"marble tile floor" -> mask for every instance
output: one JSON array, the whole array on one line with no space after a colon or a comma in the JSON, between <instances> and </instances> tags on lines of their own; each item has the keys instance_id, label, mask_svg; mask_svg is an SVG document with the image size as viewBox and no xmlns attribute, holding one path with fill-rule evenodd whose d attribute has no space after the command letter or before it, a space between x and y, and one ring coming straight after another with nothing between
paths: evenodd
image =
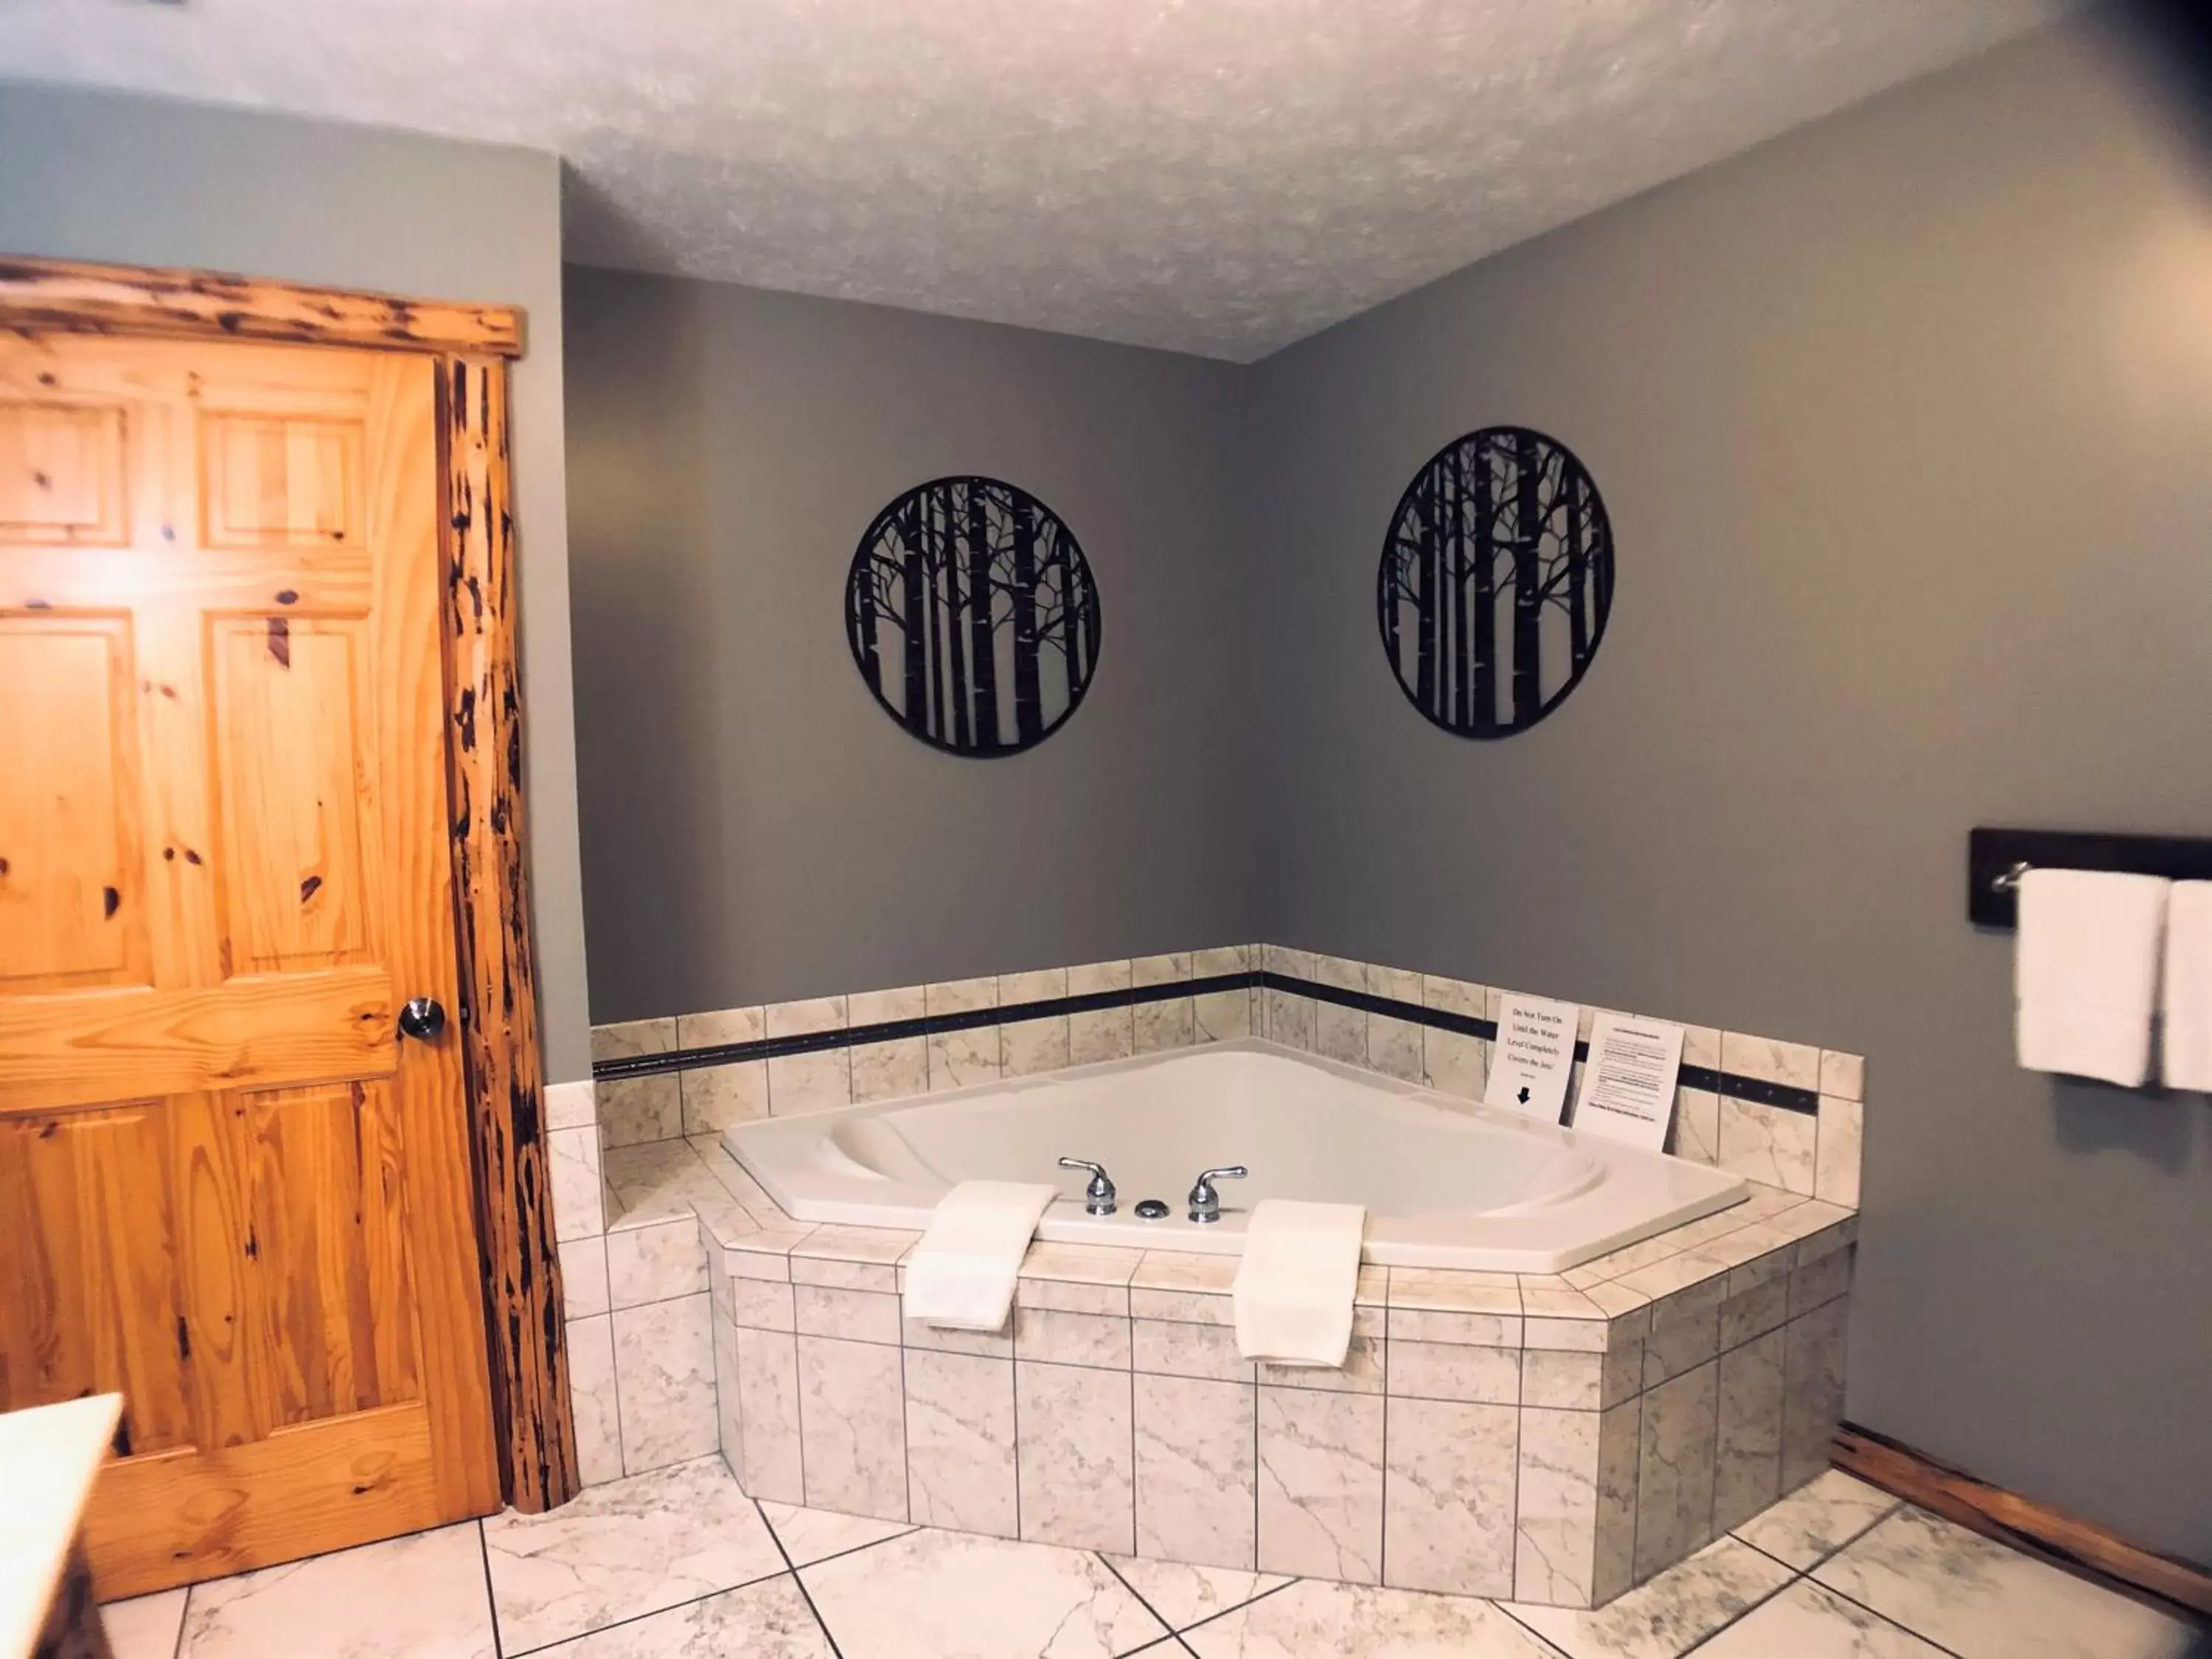
<instances>
[{"instance_id":1,"label":"marble tile floor","mask_svg":"<svg viewBox=\"0 0 2212 1659\"><path fill-rule=\"evenodd\" d=\"M747 1498L718 1459L704 1459L590 1489L573 1504L543 1517L504 1515L111 1606L106 1612L117 1659L2209 1659L2212 1632L1985 1540L1832 1471L1607 1608L1587 1613L1175 1565L872 1521Z\"/></svg>"}]
</instances>

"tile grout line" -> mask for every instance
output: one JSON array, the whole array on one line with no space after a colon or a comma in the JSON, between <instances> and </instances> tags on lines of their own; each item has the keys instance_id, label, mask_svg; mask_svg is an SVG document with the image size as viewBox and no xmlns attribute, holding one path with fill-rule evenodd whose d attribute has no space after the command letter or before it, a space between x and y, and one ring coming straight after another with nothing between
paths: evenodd
<instances>
[{"instance_id":1,"label":"tile grout line","mask_svg":"<svg viewBox=\"0 0 2212 1659\"><path fill-rule=\"evenodd\" d=\"M608 1311L610 1370L607 1387L612 1397L615 1416L615 1447L618 1468L625 1477L633 1472L629 1468L629 1453L623 1430L624 1414L622 1403L621 1370L615 1328L615 1310L611 1305L611 1292ZM600 1236L604 1243L606 1234L603 1231ZM593 1133L599 1133L595 1124Z\"/></svg>"},{"instance_id":2,"label":"tile grout line","mask_svg":"<svg viewBox=\"0 0 2212 1659\"><path fill-rule=\"evenodd\" d=\"M1809 1567L1799 1568L1733 1528L1729 1535L1784 1565L1790 1566L1802 1577L1811 1577L1821 1568L1844 1554L1851 1547L1882 1524L1902 1511L1916 1507L1909 1500L1890 1495L1890 1502L1881 1511L1851 1532L1843 1540L1820 1551L1816 1560ZM1856 1605L1866 1605L1856 1599L1814 1578L1815 1583ZM1784 1501L1791 1494L1784 1494L1784 1499L1777 1502ZM1869 1607L1869 1611L1879 1611Z\"/></svg>"},{"instance_id":3,"label":"tile grout line","mask_svg":"<svg viewBox=\"0 0 2212 1659\"><path fill-rule=\"evenodd\" d=\"M495 1598L492 1607L495 1643L501 1659L522 1659L594 1636L603 1631L618 1628L695 1605L714 1598L769 1582L783 1575L780 1572L771 1571L704 1592L700 1595L684 1597L666 1606L629 1615L562 1637L531 1648L520 1650L511 1654L506 1652L503 1637L499 1633L497 1608ZM710 1457L727 1471L726 1462L718 1454L702 1454L698 1456L661 1466L641 1474L659 1474L691 1463L708 1462ZM489 1561L489 1538L484 1528L485 1516L476 1519L483 1551L488 1591L491 1582ZM780 1557L787 1562L788 1558L782 1555L780 1541L775 1539L773 1529L761 1516L763 1524L769 1533L772 1543L776 1541ZM741 1491L739 1495L754 1504L757 1514L757 1504Z\"/></svg>"},{"instance_id":4,"label":"tile grout line","mask_svg":"<svg viewBox=\"0 0 2212 1659\"><path fill-rule=\"evenodd\" d=\"M97 1603L102 1608L177 1589L185 1592L185 1601L179 1620L177 1644L171 1659L185 1659L184 1638L193 1594L202 1585L226 1583L264 1571L294 1568L356 1551L372 1549L465 1525L476 1525L481 1530L484 1516L466 1516L457 1520L438 1522L380 1538L313 1552L294 1559L240 1571L133 1596L121 1597Z\"/></svg>"},{"instance_id":5,"label":"tile grout line","mask_svg":"<svg viewBox=\"0 0 2212 1659\"><path fill-rule=\"evenodd\" d=\"M1509 1593L1517 1590L1518 1547L1520 1534L1520 1482L1523 1430L1523 1406L1517 1402L1510 1408L1514 1437L1512 1500L1508 1512L1510 1518L1506 1567L1506 1579ZM1388 1344L1385 1348L1386 1427L1387 1431ZM1593 1480L1593 1498L1601 1499L1598 1480ZM1595 1569L1596 1545L1595 1529L1593 1536L1593 1575ZM1602 1446L1602 1412L1599 1415L1599 1446ZM1526 1394L1525 1386L1516 1383L1516 1395ZM1603 1355L1600 1356L1600 1368L1602 1371ZM1525 1371L1525 1349L1522 1370Z\"/></svg>"},{"instance_id":6,"label":"tile grout line","mask_svg":"<svg viewBox=\"0 0 2212 1659\"><path fill-rule=\"evenodd\" d=\"M1134 1390L1135 1374L1133 1368L1127 1374L1128 1379L1128 1397L1130 1407L1131 1504L1129 1513L1131 1529L1128 1534L1129 1554L1134 1556L1137 1550L1136 1524L1138 1472L1139 1468Z\"/></svg>"},{"instance_id":7,"label":"tile grout line","mask_svg":"<svg viewBox=\"0 0 2212 1659\"><path fill-rule=\"evenodd\" d=\"M684 1598L663 1607L630 1614L505 1656L505 1659L526 1659L595 1637L605 1632L635 1625L669 1613L678 1612L719 1597L771 1583L787 1575L796 1577L787 1570L773 1571L736 1583Z\"/></svg>"},{"instance_id":8,"label":"tile grout line","mask_svg":"<svg viewBox=\"0 0 2212 1659\"><path fill-rule=\"evenodd\" d=\"M483 1569L488 1616L493 1638L494 1659L505 1659L505 1642L500 1626L498 1607L489 1559L489 1544L481 1516L474 1523L477 1534L480 1560Z\"/></svg>"},{"instance_id":9,"label":"tile grout line","mask_svg":"<svg viewBox=\"0 0 2212 1659\"><path fill-rule=\"evenodd\" d=\"M1721 1537L1729 1535L1726 1528L1716 1528L1713 1525L1717 1511L1718 1497L1717 1474L1721 1460L1722 1436L1722 1411L1723 1391L1721 1368L1721 1352L1717 1351L1717 1322L1716 1328L1717 1352L1710 1363L1713 1369L1713 1389L1714 1394L1712 1431L1716 1478L1708 1503L1706 1519L1709 1534L1697 1547L1703 1550ZM1785 1386L1784 1391L1784 1413L1786 1419L1788 1406L1785 1370ZM1779 1460L1778 1449L1778 1485L1779 1472ZM1692 1373L1701 1367L1694 1367Z\"/></svg>"},{"instance_id":10,"label":"tile grout line","mask_svg":"<svg viewBox=\"0 0 2212 1659\"><path fill-rule=\"evenodd\" d=\"M830 1650L833 1659L843 1659L842 1650L786 1547L768 1517L758 1498L747 1498L752 1503L756 1514L769 1534L772 1543Z\"/></svg>"},{"instance_id":11,"label":"tile grout line","mask_svg":"<svg viewBox=\"0 0 2212 1659\"><path fill-rule=\"evenodd\" d=\"M1389 1584L1388 1549L1390 1485L1389 1419L1390 1416L1386 1354L1384 1390L1381 1397L1382 1444L1378 1459L1377 1586ZM1385 1317L1387 1341L1387 1309Z\"/></svg>"},{"instance_id":12,"label":"tile grout line","mask_svg":"<svg viewBox=\"0 0 2212 1659\"><path fill-rule=\"evenodd\" d=\"M914 1523L901 1523L901 1529L884 1537L829 1553L804 1564L804 1569L794 1565L795 1571L825 1565L869 1551L921 1531L949 1531L952 1529ZM840 1511L818 1511L842 1515ZM971 1534L977 1536L989 1536L986 1534ZM871 1517L847 1517L866 1519Z\"/></svg>"},{"instance_id":13,"label":"tile grout line","mask_svg":"<svg viewBox=\"0 0 2212 1659\"><path fill-rule=\"evenodd\" d=\"M1701 1649L1804 1579L1805 1575L1790 1568L1790 1576L1678 1653L1676 1659L1682 1659ZM1753 1546L1746 1545L1759 1555L1787 1568L1789 1564L1780 1562Z\"/></svg>"},{"instance_id":14,"label":"tile grout line","mask_svg":"<svg viewBox=\"0 0 2212 1659\"><path fill-rule=\"evenodd\" d=\"M1850 1533L1848 1537L1822 1551L1811 1566L1800 1568L1742 1534L1741 1528L1759 1517L1754 1516L1729 1529L1727 1534L1803 1575L1809 1576L1843 1553L1851 1546L1907 1505L1906 1500L1893 1498L1888 1506L1873 1518ZM1770 1510L1795 1494L1784 1493Z\"/></svg>"},{"instance_id":15,"label":"tile grout line","mask_svg":"<svg viewBox=\"0 0 2212 1659\"><path fill-rule=\"evenodd\" d=\"M1021 1376L1017 1344L1018 1310L1010 1305L1008 1316L1008 1350L1006 1360L1012 1407L1012 1431L1015 1467L1014 1494L1015 1501L1015 1537L1018 1542L1023 1539L1021 1464Z\"/></svg>"},{"instance_id":16,"label":"tile grout line","mask_svg":"<svg viewBox=\"0 0 2212 1659\"><path fill-rule=\"evenodd\" d=\"M1252 1394L1254 1411L1253 1442L1254 1464L1253 1509L1255 1544L1254 1562L1255 1571L1260 1570L1261 1549L1261 1496L1264 1476L1261 1461L1261 1397L1257 1364L1252 1367L1253 1376Z\"/></svg>"},{"instance_id":17,"label":"tile grout line","mask_svg":"<svg viewBox=\"0 0 2212 1659\"><path fill-rule=\"evenodd\" d=\"M799 1503L800 1507L807 1507L806 1457L805 1451L805 1388L799 1358L799 1337L795 1330L791 1334L791 1350L793 1359L794 1420L796 1430L796 1450L800 1478Z\"/></svg>"},{"instance_id":18,"label":"tile grout line","mask_svg":"<svg viewBox=\"0 0 2212 1659\"><path fill-rule=\"evenodd\" d=\"M1298 1575L1286 1575L1284 1583L1258 1592L1228 1607L1222 1608L1195 1621L1176 1632L1178 1639L1189 1632L1200 1629L1254 1606L1258 1602L1288 1590L1308 1580ZM1366 1588L1345 1583L1341 1587L1349 1589ZM1332 1584L1340 1581L1313 1581Z\"/></svg>"},{"instance_id":19,"label":"tile grout line","mask_svg":"<svg viewBox=\"0 0 2212 1659\"><path fill-rule=\"evenodd\" d=\"M910 1400L907 1367L907 1350L902 1328L902 1339L897 1347L899 1358L901 1413L902 1457L904 1492L904 1518L908 1525L914 1524L913 1474L913 1455L910 1419ZM901 1297L900 1314L903 1317L903 1301Z\"/></svg>"},{"instance_id":20,"label":"tile grout line","mask_svg":"<svg viewBox=\"0 0 2212 1659\"><path fill-rule=\"evenodd\" d=\"M1637 1450L1629 1534L1630 1547L1627 1572L1630 1585L1620 1593L1626 1595L1638 1586L1636 1567L1640 1545L1644 1504L1642 1500L1644 1467L1644 1429L1649 1389L1640 1387L1635 1397L1637 1407ZM1648 1375L1650 1328L1647 1323L1644 1355L1639 1359L1638 1382L1641 1384ZM1602 1421L1598 1425L1601 1466L1602 1456ZM1594 1595L1595 1561L1594 1547L1592 1585Z\"/></svg>"},{"instance_id":21,"label":"tile grout line","mask_svg":"<svg viewBox=\"0 0 2212 1659\"><path fill-rule=\"evenodd\" d=\"M1193 1653L1173 1623L1164 1616L1119 1571L1105 1552L1093 1551L1092 1555L1145 1612L1154 1619L1166 1634L1164 1642L1148 1642L1132 1652L1139 1653L1151 1651L1166 1644L1171 1644L1181 1652Z\"/></svg>"},{"instance_id":22,"label":"tile grout line","mask_svg":"<svg viewBox=\"0 0 2212 1659\"><path fill-rule=\"evenodd\" d=\"M1547 1653L1558 1656L1558 1659L1569 1659L1569 1650L1554 1643L1540 1631L1521 1618L1514 1610L1514 1606L1504 1601L1493 1600L1487 1603L1542 1645ZM1573 1608L1561 1608L1567 1612L1585 1611ZM1678 1652L1672 1659L1681 1659ZM1545 1606L1553 1606L1557 1604L1533 1604Z\"/></svg>"},{"instance_id":23,"label":"tile grout line","mask_svg":"<svg viewBox=\"0 0 2212 1659\"><path fill-rule=\"evenodd\" d=\"M1809 1584L1819 1590L1881 1620L1885 1625L1900 1631L1952 1659L1962 1659L1956 1650L1936 1640L1932 1637L1871 1605L1814 1577L1812 1571L1808 1570L1791 1582ZM1822 1565L1833 1556L1823 1559Z\"/></svg>"}]
</instances>

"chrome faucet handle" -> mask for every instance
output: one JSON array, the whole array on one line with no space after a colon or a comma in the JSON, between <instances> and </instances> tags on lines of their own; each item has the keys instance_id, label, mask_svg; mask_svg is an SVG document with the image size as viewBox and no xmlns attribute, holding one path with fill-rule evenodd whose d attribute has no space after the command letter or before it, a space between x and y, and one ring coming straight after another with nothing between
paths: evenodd
<instances>
[{"instance_id":1,"label":"chrome faucet handle","mask_svg":"<svg viewBox=\"0 0 2212 1659\"><path fill-rule=\"evenodd\" d=\"M1209 1169L1200 1173L1188 1195L1188 1220L1194 1223L1206 1224L1218 1222L1220 1216L1219 1195L1213 1184L1215 1178L1245 1178L1249 1173L1245 1166L1237 1165Z\"/></svg>"},{"instance_id":2,"label":"chrome faucet handle","mask_svg":"<svg viewBox=\"0 0 2212 1659\"><path fill-rule=\"evenodd\" d=\"M1089 1170L1091 1174L1085 1193L1086 1213L1095 1216L1112 1215L1116 1208L1116 1188L1103 1164L1063 1156L1058 1159L1059 1168Z\"/></svg>"}]
</instances>

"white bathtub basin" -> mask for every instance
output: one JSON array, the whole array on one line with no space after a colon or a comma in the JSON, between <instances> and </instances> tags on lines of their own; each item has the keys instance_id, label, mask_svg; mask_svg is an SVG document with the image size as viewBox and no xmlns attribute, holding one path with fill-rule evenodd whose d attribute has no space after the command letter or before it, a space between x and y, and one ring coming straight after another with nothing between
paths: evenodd
<instances>
[{"instance_id":1,"label":"white bathtub basin","mask_svg":"<svg viewBox=\"0 0 2212 1659\"><path fill-rule=\"evenodd\" d=\"M1747 1190L1741 1177L1485 1108L1255 1038L918 1097L748 1123L726 1131L725 1145L787 1213L802 1221L921 1230L947 1188L963 1178L1059 1182L1066 1195L1048 1209L1037 1236L1052 1242L1237 1254L1250 1206L1270 1197L1361 1203L1370 1213L1364 1259L1377 1264L1550 1274L1739 1201ZM1198 1170L1242 1163L1249 1178L1220 1182L1222 1219L1205 1226L1187 1221L1185 1197ZM1082 1175L1055 1168L1063 1153L1104 1164L1119 1188L1120 1211L1104 1218L1085 1213ZM1147 1223L1133 1213L1146 1197L1167 1200L1170 1218Z\"/></svg>"}]
</instances>

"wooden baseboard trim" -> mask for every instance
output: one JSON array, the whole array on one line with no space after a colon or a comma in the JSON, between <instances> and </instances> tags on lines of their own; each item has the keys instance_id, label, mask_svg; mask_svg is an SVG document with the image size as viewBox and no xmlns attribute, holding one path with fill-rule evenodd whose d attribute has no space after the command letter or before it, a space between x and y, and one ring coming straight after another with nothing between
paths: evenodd
<instances>
[{"instance_id":1,"label":"wooden baseboard trim","mask_svg":"<svg viewBox=\"0 0 2212 1659\"><path fill-rule=\"evenodd\" d=\"M1977 1479L1926 1454L1848 1422L1833 1437L1831 1459L1835 1467L1978 1533L2064 1565L2091 1573L2203 1615L2212 1615L2212 1569L2142 1547L2092 1523Z\"/></svg>"}]
</instances>

